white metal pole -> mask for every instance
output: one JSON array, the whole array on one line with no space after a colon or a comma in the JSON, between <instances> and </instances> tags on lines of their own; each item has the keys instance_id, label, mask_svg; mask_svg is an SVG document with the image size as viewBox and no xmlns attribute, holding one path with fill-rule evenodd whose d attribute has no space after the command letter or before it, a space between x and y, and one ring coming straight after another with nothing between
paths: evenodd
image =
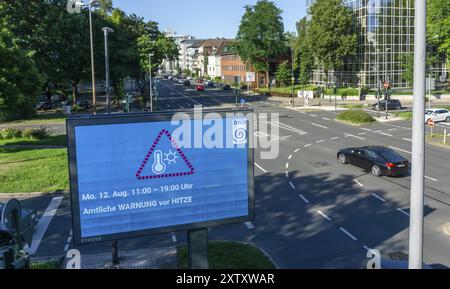
<instances>
[{"instance_id":1,"label":"white metal pole","mask_svg":"<svg viewBox=\"0 0 450 289\"><path fill-rule=\"evenodd\" d=\"M426 1L420 0L415 0L415 21L414 54L414 87L413 118L412 143L412 164L411 187L411 196L409 244L409 269L421 269L423 261L423 217L424 195L425 156L425 137L424 133L425 103L425 93L426 49Z\"/></svg>"},{"instance_id":2,"label":"white metal pole","mask_svg":"<svg viewBox=\"0 0 450 289\"><path fill-rule=\"evenodd\" d=\"M91 12L92 6L90 1L88 7L89 11L89 15L90 35L90 42L91 54L91 58L92 86L92 99L94 111L94 114L96 114L96 94L95 75L95 69L94 54L93 39L92 10Z\"/></svg>"},{"instance_id":3,"label":"white metal pole","mask_svg":"<svg viewBox=\"0 0 450 289\"><path fill-rule=\"evenodd\" d=\"M151 112L153 112L153 101L152 84L152 77L151 58L152 54L149 54L149 70L150 86L150 102Z\"/></svg>"}]
</instances>

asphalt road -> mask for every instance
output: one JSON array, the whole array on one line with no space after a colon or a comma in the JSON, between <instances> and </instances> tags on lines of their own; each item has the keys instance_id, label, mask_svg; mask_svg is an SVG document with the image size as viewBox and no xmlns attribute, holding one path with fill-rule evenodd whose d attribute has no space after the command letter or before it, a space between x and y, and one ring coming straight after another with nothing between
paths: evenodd
<instances>
[{"instance_id":1,"label":"asphalt road","mask_svg":"<svg viewBox=\"0 0 450 289\"><path fill-rule=\"evenodd\" d=\"M393 122L356 127L336 122L334 112L318 111L303 112L285 107L286 103L266 99L260 96L247 97L248 105L258 113L274 113L280 115L278 120L270 118L270 129L279 129L279 135L274 141L279 141L279 156L272 160L262 159L260 148L255 151L256 217L255 222L215 227L210 230L210 239L227 239L253 242L268 252L280 268L363 268L368 260L366 256L368 248L377 248L386 258L394 255L402 257L408 252L409 222L410 177L398 178L376 178L369 173L352 166L337 164L336 153L340 148L369 145L382 145L391 147L409 159L411 158L411 123L407 121ZM426 154L426 186L425 209L424 262L438 266L450 266L450 209L450 179L448 175L450 156L449 150L427 145ZM64 255L67 250L74 247L71 241L71 228L70 205L68 196L28 198L23 206L38 210L41 220L38 227L40 244L35 249L35 257ZM235 107L235 92L209 88L204 92L198 92L193 88L163 80L159 85L158 105L163 110L185 110L200 104L209 108L220 107ZM154 247L163 247L186 244L186 232L178 232L130 240L121 240L119 244L120 250ZM107 252L111 250L110 242L78 247L83 253ZM259 138L265 138L265 134L259 134Z\"/></svg>"}]
</instances>

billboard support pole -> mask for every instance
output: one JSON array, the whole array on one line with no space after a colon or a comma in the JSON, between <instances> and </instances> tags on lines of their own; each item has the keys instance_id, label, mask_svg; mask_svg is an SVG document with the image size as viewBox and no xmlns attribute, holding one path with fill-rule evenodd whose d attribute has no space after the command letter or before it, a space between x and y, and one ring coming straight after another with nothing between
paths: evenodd
<instances>
[{"instance_id":1,"label":"billboard support pole","mask_svg":"<svg viewBox=\"0 0 450 289\"><path fill-rule=\"evenodd\" d=\"M189 269L208 269L208 262L207 258L208 254L208 231L205 227L201 229L191 230L188 231L188 247Z\"/></svg>"},{"instance_id":2,"label":"billboard support pole","mask_svg":"<svg viewBox=\"0 0 450 289\"><path fill-rule=\"evenodd\" d=\"M112 262L113 266L115 266L119 265L120 261L119 263L118 245L118 241L117 240L113 240L115 241L112 241Z\"/></svg>"}]
</instances>

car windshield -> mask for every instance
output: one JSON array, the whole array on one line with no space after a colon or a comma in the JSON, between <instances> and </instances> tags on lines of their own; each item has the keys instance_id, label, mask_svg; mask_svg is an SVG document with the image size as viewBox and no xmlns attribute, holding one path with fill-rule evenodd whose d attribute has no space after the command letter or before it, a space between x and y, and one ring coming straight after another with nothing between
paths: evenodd
<instances>
[{"instance_id":1,"label":"car windshield","mask_svg":"<svg viewBox=\"0 0 450 289\"><path fill-rule=\"evenodd\" d=\"M399 162L404 160L404 158L400 155L394 151L392 150L384 150L379 152L386 161L396 163L394 162Z\"/></svg>"},{"instance_id":2,"label":"car windshield","mask_svg":"<svg viewBox=\"0 0 450 289\"><path fill-rule=\"evenodd\" d=\"M430 115L434 112L431 110L427 110L426 113L426 115Z\"/></svg>"}]
</instances>

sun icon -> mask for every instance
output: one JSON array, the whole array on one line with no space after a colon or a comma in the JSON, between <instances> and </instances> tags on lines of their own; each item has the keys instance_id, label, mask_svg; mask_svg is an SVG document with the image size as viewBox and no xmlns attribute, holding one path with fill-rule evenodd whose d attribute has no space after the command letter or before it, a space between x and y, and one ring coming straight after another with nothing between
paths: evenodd
<instances>
[{"instance_id":1,"label":"sun icon","mask_svg":"<svg viewBox=\"0 0 450 289\"><path fill-rule=\"evenodd\" d=\"M167 161L169 165L172 163L176 164L176 160L178 157L176 156L176 152L172 152L170 149L168 154L164 153L165 156L164 161Z\"/></svg>"}]
</instances>

